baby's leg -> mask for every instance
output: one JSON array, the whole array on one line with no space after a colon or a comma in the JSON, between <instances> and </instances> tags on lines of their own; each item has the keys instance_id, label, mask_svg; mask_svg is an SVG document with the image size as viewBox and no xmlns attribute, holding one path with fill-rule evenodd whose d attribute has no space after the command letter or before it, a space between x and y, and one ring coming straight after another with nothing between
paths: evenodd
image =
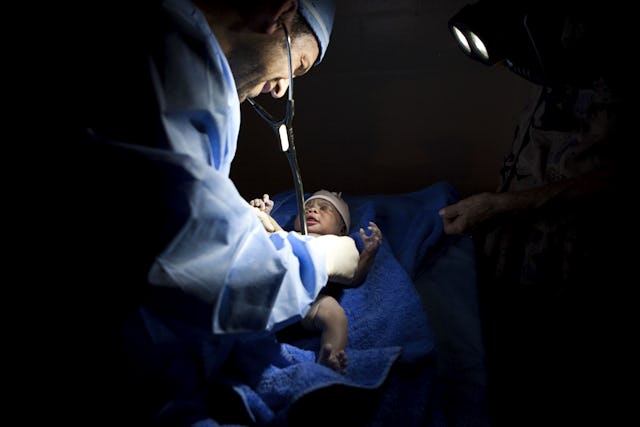
<instances>
[{"instance_id":1,"label":"baby's leg","mask_svg":"<svg viewBox=\"0 0 640 427\"><path fill-rule=\"evenodd\" d=\"M333 297L321 294L313 304L306 317L303 319L302 324L306 329L321 331L321 347L317 357L317 362L333 369L338 372L344 373L348 363L348 359L345 352L348 339L347 319L343 309Z\"/></svg>"}]
</instances>

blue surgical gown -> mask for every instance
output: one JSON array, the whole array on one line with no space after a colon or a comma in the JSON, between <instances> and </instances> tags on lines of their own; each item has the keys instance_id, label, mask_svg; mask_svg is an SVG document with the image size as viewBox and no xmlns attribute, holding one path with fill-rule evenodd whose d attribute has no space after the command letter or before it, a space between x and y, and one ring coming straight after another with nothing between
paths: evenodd
<instances>
[{"instance_id":1,"label":"blue surgical gown","mask_svg":"<svg viewBox=\"0 0 640 427\"><path fill-rule=\"evenodd\" d=\"M325 254L314 248L313 239L292 233L267 234L253 211L228 177L235 153L240 123L240 110L235 83L228 63L204 16L186 0L164 1L162 39L153 43L146 58L150 90L144 93L143 105L152 106L159 116L141 131L138 123L123 114L114 137L108 137L110 127L91 129L95 140L117 146L123 157L137 156L136 174L146 175L145 168L153 169L156 175L165 173L173 180L170 185L181 190L173 192L165 205L179 208L178 220L169 208L163 213L169 222L180 224L166 246L156 257L148 273L149 283L154 286L176 288L211 307L210 329L215 333L260 331L301 318L327 279Z\"/></svg>"},{"instance_id":2,"label":"blue surgical gown","mask_svg":"<svg viewBox=\"0 0 640 427\"><path fill-rule=\"evenodd\" d=\"M70 37L62 43L41 44L60 54L55 62L43 63L41 69L64 71L64 78L55 82L60 94L56 109L32 109L33 129L26 129L25 146L30 132L51 149L29 155L46 163L44 178L29 196L37 203L37 215L29 227L45 222L53 237L40 239L31 252L34 266L23 274L42 273L37 290L27 301L39 303L36 343L48 341L36 350L42 370L55 376L55 381L46 381L56 393L40 394L45 401L56 397L66 426L70 418L79 418L79 425L93 424L108 416L112 422L102 425L149 425L149 419L183 419L166 425L188 425L212 415L205 390L221 376L222 364L233 361L233 343L238 339L272 339L271 332L301 318L327 280L326 255L313 238L290 233L268 234L229 178L240 125L239 101L231 69L202 13L188 0L115 1L79 4L77 12L54 22ZM49 130L38 119L50 115L59 122ZM73 397L60 393L60 383Z\"/></svg>"}]
</instances>

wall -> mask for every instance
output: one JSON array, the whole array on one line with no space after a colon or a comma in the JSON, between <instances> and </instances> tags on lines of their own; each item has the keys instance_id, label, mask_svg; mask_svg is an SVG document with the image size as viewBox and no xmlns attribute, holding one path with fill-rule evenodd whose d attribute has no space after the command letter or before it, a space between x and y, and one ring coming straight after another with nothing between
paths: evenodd
<instances>
[{"instance_id":1,"label":"wall","mask_svg":"<svg viewBox=\"0 0 640 427\"><path fill-rule=\"evenodd\" d=\"M385 194L413 191L444 179L453 183L463 195L495 189L503 156L510 142L516 119L528 96L528 83L500 66L489 67L468 58L457 46L447 27L447 20L469 1L462 0L341 0L338 5L331 42L323 63L295 81L296 114L294 119L295 139L305 190L312 191L322 188L354 194ZM294 187L286 157L279 151L276 136L245 102L242 107L242 126L237 157L231 173L242 195L248 199L267 192L272 194ZM267 94L258 100L271 110L283 111L282 100L273 101Z\"/></svg>"}]
</instances>

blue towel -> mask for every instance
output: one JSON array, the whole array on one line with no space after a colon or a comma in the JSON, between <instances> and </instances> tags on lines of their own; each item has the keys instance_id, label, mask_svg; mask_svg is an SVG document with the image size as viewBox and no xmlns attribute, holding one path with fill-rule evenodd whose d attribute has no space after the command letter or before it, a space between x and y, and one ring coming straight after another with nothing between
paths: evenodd
<instances>
[{"instance_id":1,"label":"blue towel","mask_svg":"<svg viewBox=\"0 0 640 427\"><path fill-rule=\"evenodd\" d=\"M319 346L319 333L294 334L285 339L270 333L258 339L242 340L236 344L233 369L229 369L228 382L241 397L249 414L258 425L278 426L287 424L287 415L303 396L310 402L318 392L331 386L341 386L354 391L379 390L365 408L359 408L368 425L437 425L438 413L431 391L434 368L434 340L424 310L411 278L428 266L430 260L443 246L442 222L437 213L440 208L458 199L455 189L446 183L438 183L417 192L397 195L354 196L342 195L350 207L352 219L351 235L361 251L362 245L358 232L360 227L366 228L370 220L376 222L383 234L383 243L376 256L374 265L361 287L344 289L340 302L349 320L349 342L346 351L350 361L345 376L314 362ZM292 229L297 207L293 190L273 196L275 206L272 215L286 229Z\"/></svg>"}]
</instances>

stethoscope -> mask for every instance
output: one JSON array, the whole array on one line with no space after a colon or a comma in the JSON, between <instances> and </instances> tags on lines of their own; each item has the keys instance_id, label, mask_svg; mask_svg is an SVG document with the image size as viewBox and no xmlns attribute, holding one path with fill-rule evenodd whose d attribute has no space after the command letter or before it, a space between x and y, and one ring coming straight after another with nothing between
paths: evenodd
<instances>
[{"instance_id":1,"label":"stethoscope","mask_svg":"<svg viewBox=\"0 0 640 427\"><path fill-rule=\"evenodd\" d=\"M277 120L252 98L247 98L248 101L256 111L273 129L279 139L282 151L286 154L290 166L294 181L297 203L298 214L300 219L301 229L301 233L305 235L308 233L304 205L304 193L300 171L297 160L294 139L292 124L294 113L293 84L293 78L290 37L286 25L283 24L282 27L285 33L285 39L287 50L289 74L289 83L285 114L283 119Z\"/></svg>"}]
</instances>

